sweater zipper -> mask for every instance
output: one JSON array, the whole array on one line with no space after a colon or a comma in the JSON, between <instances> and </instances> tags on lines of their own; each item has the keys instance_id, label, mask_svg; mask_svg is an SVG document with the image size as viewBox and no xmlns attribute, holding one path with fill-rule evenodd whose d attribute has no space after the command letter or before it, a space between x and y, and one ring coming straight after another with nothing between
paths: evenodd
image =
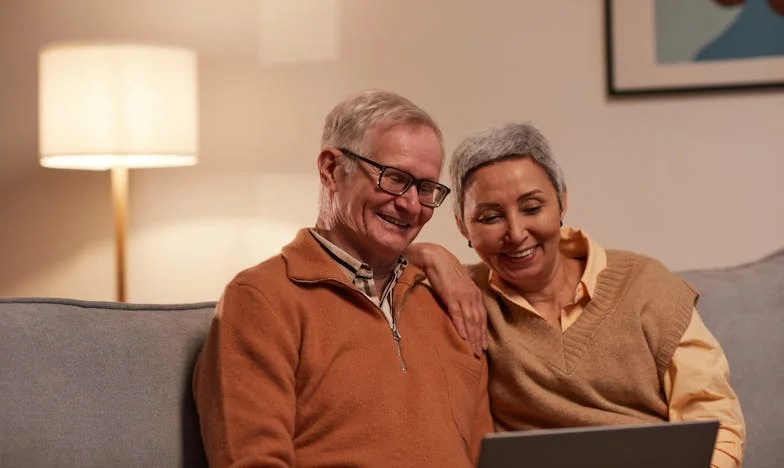
<instances>
[{"instance_id":1,"label":"sweater zipper","mask_svg":"<svg viewBox=\"0 0 784 468\"><path fill-rule=\"evenodd\" d=\"M411 287L405 290L402 297L397 311L392 310L392 322L391 326L393 338L395 343L397 352L401 362L401 368L402 372L407 372L407 366L402 351L401 343L402 337L399 332L397 325L397 323L400 318L406 300L409 293L414 287L414 284ZM390 295L390 307L392 307L393 299ZM424 277L418 277L414 279L414 283L422 278Z\"/></svg>"},{"instance_id":2,"label":"sweater zipper","mask_svg":"<svg viewBox=\"0 0 784 468\"><path fill-rule=\"evenodd\" d=\"M406 289L400 305L400 311L395 311L393 308L393 299L394 291L390 291L389 303L390 307L390 313L392 318L390 326L397 353L400 360L402 372L407 372L407 367L403 355L401 345L401 336L397 324L402 306L408 292ZM394 274L394 280L396 284L401 272L396 270Z\"/></svg>"},{"instance_id":3,"label":"sweater zipper","mask_svg":"<svg viewBox=\"0 0 784 468\"><path fill-rule=\"evenodd\" d=\"M405 361L403 357L402 351L400 343L402 337L401 336L397 327L396 322L395 324L394 320L391 326L392 331L393 339L395 343L396 350L401 363L401 372L407 372L407 367Z\"/></svg>"},{"instance_id":4,"label":"sweater zipper","mask_svg":"<svg viewBox=\"0 0 784 468\"><path fill-rule=\"evenodd\" d=\"M402 337L397 326L397 322L399 319L400 312L396 313L393 309L391 312L392 318L392 322L390 326L395 347L397 353L401 363L401 371L406 373L408 369L403 356L401 344ZM354 288L348 288L353 292L372 304L382 316L385 322L389 323L384 315L383 310L358 290ZM323 280L335 282L342 287L347 287L339 279L330 277ZM409 291L413 286L405 291L400 303L401 312L407 296ZM313 284L318 283L319 281L296 280L299 282ZM390 307L392 309L393 299L390 295ZM399 279L400 274L397 271L395 281ZM421 279L416 277L415 281Z\"/></svg>"}]
</instances>

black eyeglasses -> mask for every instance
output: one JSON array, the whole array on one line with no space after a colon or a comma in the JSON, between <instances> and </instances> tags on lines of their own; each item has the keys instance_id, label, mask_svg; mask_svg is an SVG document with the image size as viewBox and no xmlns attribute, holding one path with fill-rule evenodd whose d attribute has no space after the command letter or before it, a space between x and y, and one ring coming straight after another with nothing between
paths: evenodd
<instances>
[{"instance_id":1,"label":"black eyeglasses","mask_svg":"<svg viewBox=\"0 0 784 468\"><path fill-rule=\"evenodd\" d=\"M440 206L450 191L448 187L437 182L427 179L417 179L409 173L399 169L389 166L385 166L357 154L345 148L337 148L343 153L348 156L367 163L380 170L379 176L377 182L378 188L387 193L398 196L403 195L412 185L416 186L419 200L421 205L433 208Z\"/></svg>"}]
</instances>

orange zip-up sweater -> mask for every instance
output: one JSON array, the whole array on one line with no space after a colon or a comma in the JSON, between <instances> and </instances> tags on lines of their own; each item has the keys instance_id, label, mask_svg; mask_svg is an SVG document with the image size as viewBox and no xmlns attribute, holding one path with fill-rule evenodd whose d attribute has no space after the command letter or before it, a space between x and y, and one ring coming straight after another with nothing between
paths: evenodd
<instances>
[{"instance_id":1,"label":"orange zip-up sweater","mask_svg":"<svg viewBox=\"0 0 784 468\"><path fill-rule=\"evenodd\" d=\"M193 386L206 453L212 467L356 466L391 467L474 466L482 435L493 430L488 403L486 361L474 357L416 268L407 266L394 288L391 303L400 338L397 342L381 310L356 289L307 230L301 230L294 241L277 256L238 274L224 290L195 370Z\"/></svg>"}]
</instances>

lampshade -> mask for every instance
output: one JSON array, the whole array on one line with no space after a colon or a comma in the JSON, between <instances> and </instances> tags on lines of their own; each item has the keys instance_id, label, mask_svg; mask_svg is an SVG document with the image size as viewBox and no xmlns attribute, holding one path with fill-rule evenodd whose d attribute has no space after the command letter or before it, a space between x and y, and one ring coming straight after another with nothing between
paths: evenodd
<instances>
[{"instance_id":1,"label":"lampshade","mask_svg":"<svg viewBox=\"0 0 784 468\"><path fill-rule=\"evenodd\" d=\"M41 51L39 59L39 136L40 164L44 167L103 170L113 168L165 167L191 165L197 163L198 143L198 127L196 55L187 49L148 45L71 43L50 45Z\"/></svg>"}]
</instances>

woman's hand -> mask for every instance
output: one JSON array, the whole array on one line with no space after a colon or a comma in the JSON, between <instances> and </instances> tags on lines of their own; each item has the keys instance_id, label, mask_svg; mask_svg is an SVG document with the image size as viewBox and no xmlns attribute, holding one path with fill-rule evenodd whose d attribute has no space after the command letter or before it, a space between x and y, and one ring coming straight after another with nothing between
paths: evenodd
<instances>
[{"instance_id":1,"label":"woman's hand","mask_svg":"<svg viewBox=\"0 0 784 468\"><path fill-rule=\"evenodd\" d=\"M406 259L424 271L433 288L447 307L447 312L460 335L469 342L475 355L480 356L487 347L487 322L486 311L483 304L481 291L472 280L465 268L455 256L442 246L432 243L416 243L410 245L405 254Z\"/></svg>"}]
</instances>

